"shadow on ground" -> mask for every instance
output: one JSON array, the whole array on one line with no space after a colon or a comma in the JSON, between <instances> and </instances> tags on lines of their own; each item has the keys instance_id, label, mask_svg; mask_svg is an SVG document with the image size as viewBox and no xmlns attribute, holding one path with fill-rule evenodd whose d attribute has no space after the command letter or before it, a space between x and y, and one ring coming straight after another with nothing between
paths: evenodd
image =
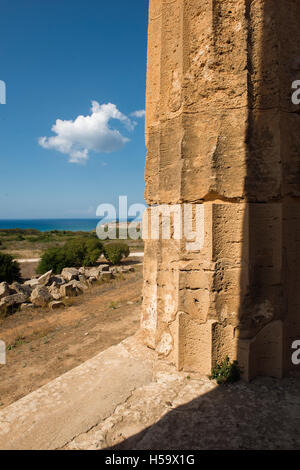
<instances>
[{"instance_id":1,"label":"shadow on ground","mask_svg":"<svg viewBox=\"0 0 300 470\"><path fill-rule=\"evenodd\" d=\"M118 444L107 448L111 450L169 450L241 449L300 449L300 378L288 378L281 380L269 378L259 378L250 383L241 382L227 386L220 386L211 391L167 412L158 422ZM167 403L171 408L173 403Z\"/></svg>"}]
</instances>

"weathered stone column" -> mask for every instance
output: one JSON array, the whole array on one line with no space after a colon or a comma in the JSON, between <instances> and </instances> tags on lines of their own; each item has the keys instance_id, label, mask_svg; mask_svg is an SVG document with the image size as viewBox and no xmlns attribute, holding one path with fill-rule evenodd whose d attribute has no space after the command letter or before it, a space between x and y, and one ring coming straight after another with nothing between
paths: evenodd
<instances>
[{"instance_id":1,"label":"weathered stone column","mask_svg":"<svg viewBox=\"0 0 300 470\"><path fill-rule=\"evenodd\" d=\"M208 374L213 363L227 354L243 366L245 379L261 374L279 377L291 368L291 342L300 337L300 214L300 122L299 107L291 103L291 86L293 81L300 78L300 1L287 0L150 0L146 121L146 143L148 151L146 165L146 200L150 207L148 212L150 228L151 209L180 208L184 221L188 217L194 221L194 230L204 231L203 243L191 247L184 235L180 240L174 237L175 215L172 219L171 239L150 236L145 240L144 295L141 328L146 344L176 363L179 369L193 370ZM200 205L201 222L196 229L197 209Z\"/></svg>"}]
</instances>

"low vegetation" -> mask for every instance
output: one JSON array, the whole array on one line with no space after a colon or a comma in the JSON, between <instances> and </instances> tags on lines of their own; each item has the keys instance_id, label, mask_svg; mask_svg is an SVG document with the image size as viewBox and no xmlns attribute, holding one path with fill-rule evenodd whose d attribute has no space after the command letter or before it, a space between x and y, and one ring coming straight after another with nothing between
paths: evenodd
<instances>
[{"instance_id":1,"label":"low vegetation","mask_svg":"<svg viewBox=\"0 0 300 470\"><path fill-rule=\"evenodd\" d=\"M75 232L69 231L63 231L55 230L44 232L34 229L0 229L0 248L1 252L12 255L16 259L40 258L47 249L61 247L67 242L75 240L98 240L97 236L95 231L87 232L79 231ZM134 251L143 251L143 239L136 240L126 239L126 244ZM110 239L105 240L101 240L104 246L113 243ZM119 231L119 228L117 228L117 235Z\"/></svg>"},{"instance_id":2,"label":"low vegetation","mask_svg":"<svg viewBox=\"0 0 300 470\"><path fill-rule=\"evenodd\" d=\"M14 261L12 256L8 254L2 253L0 251L0 282L4 282L11 283L15 281L19 281L20 279L20 269L19 264L15 261Z\"/></svg>"},{"instance_id":3,"label":"low vegetation","mask_svg":"<svg viewBox=\"0 0 300 470\"><path fill-rule=\"evenodd\" d=\"M103 251L103 246L100 240L93 238L88 239L77 239L68 241L61 247L50 248L43 254L37 269L38 273L42 274L52 270L54 274L59 274L64 268L69 267L94 266Z\"/></svg>"},{"instance_id":4,"label":"low vegetation","mask_svg":"<svg viewBox=\"0 0 300 470\"><path fill-rule=\"evenodd\" d=\"M111 243L104 246L104 257L114 265L116 265L120 263L122 259L128 257L130 253L130 250L128 245L124 243Z\"/></svg>"},{"instance_id":5,"label":"low vegetation","mask_svg":"<svg viewBox=\"0 0 300 470\"><path fill-rule=\"evenodd\" d=\"M119 306L120 305L116 302L112 301L109 306L109 308L113 309L117 309Z\"/></svg>"},{"instance_id":6,"label":"low vegetation","mask_svg":"<svg viewBox=\"0 0 300 470\"><path fill-rule=\"evenodd\" d=\"M235 359L232 363L227 355L222 363L218 363L212 368L212 372L208 379L215 379L219 385L223 384L236 382L240 379L241 373L241 369L239 366L237 361Z\"/></svg>"},{"instance_id":7,"label":"low vegetation","mask_svg":"<svg viewBox=\"0 0 300 470\"><path fill-rule=\"evenodd\" d=\"M122 259L128 257L130 253L130 250L128 245L124 243L111 243L104 246L100 240L93 237L94 238L80 239L74 239L67 242L62 246L50 248L44 252L37 269L38 274L42 274L52 270L54 274L59 274L65 267L95 266L100 256L104 254L105 258L114 265L119 264Z\"/></svg>"}]
</instances>

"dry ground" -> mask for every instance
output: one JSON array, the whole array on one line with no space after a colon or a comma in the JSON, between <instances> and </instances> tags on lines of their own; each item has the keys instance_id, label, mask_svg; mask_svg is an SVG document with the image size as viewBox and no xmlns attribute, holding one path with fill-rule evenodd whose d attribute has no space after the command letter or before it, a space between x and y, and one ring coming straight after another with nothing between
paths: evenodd
<instances>
[{"instance_id":1,"label":"dry ground","mask_svg":"<svg viewBox=\"0 0 300 470\"><path fill-rule=\"evenodd\" d=\"M36 271L38 264L38 262L23 262L25 263L20 263L21 275L23 279L29 279L36 276Z\"/></svg>"},{"instance_id":2,"label":"dry ground","mask_svg":"<svg viewBox=\"0 0 300 470\"><path fill-rule=\"evenodd\" d=\"M69 305L66 309L53 312L46 309L35 309L31 311L18 312L1 320L0 329L0 339L4 341L8 347L6 365L0 365L0 410L27 394L33 391L112 345L135 333L138 329L140 312L142 283L142 266L138 264L135 272L127 274L120 278L101 285L96 285L83 295L69 300Z\"/></svg>"}]
</instances>

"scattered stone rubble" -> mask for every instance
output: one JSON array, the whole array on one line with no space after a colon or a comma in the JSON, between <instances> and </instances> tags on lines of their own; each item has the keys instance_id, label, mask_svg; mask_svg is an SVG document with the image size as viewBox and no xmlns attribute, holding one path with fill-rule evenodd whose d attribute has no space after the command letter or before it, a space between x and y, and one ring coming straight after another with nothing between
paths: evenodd
<instances>
[{"instance_id":1,"label":"scattered stone rubble","mask_svg":"<svg viewBox=\"0 0 300 470\"><path fill-rule=\"evenodd\" d=\"M72 297L78 296L88 289L98 281L108 281L120 274L124 274L135 270L133 267L125 266L116 266L110 267L107 263L96 267L64 268L60 274L54 275L52 270L39 277L28 280L23 283L15 282L10 285L6 282L0 283L0 313L9 311L13 312L17 309L24 310L37 307L48 307L52 310L63 308L64 306L62 299Z\"/></svg>"}]
</instances>

